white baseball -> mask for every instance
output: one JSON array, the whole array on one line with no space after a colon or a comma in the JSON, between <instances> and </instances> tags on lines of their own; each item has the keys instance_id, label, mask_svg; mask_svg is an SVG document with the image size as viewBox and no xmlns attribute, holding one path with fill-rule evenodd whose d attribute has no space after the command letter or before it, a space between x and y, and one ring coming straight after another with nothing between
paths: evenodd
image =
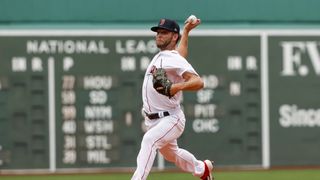
<instances>
[{"instance_id":1,"label":"white baseball","mask_svg":"<svg viewBox=\"0 0 320 180\"><path fill-rule=\"evenodd\" d=\"M192 22L190 23L195 24L197 21L197 17L195 15L191 15L187 18L187 22Z\"/></svg>"}]
</instances>

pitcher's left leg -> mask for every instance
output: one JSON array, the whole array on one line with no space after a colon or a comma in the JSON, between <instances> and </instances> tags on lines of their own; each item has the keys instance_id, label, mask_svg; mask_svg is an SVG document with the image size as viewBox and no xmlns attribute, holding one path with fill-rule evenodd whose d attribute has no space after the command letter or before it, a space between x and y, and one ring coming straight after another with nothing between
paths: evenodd
<instances>
[{"instance_id":1,"label":"pitcher's left leg","mask_svg":"<svg viewBox=\"0 0 320 180\"><path fill-rule=\"evenodd\" d=\"M178 118L174 118L170 116L168 116L163 118L159 119L160 122L155 126L146 132L144 136L141 144L141 148L137 158L137 168L132 178L132 180L145 180L147 177L153 165L154 160L156 155L156 150L162 147L168 143L178 138L181 134L183 130L183 128L181 128L180 120Z\"/></svg>"}]
</instances>

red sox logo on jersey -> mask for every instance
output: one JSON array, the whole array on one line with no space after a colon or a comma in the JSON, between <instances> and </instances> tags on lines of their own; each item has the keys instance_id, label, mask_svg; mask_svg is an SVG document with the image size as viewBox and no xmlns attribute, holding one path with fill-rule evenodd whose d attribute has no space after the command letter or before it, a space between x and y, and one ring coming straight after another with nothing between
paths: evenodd
<instances>
[{"instance_id":1,"label":"red sox logo on jersey","mask_svg":"<svg viewBox=\"0 0 320 180\"><path fill-rule=\"evenodd\" d=\"M157 69L156 66L153 65L151 68L149 73L153 74Z\"/></svg>"}]
</instances>

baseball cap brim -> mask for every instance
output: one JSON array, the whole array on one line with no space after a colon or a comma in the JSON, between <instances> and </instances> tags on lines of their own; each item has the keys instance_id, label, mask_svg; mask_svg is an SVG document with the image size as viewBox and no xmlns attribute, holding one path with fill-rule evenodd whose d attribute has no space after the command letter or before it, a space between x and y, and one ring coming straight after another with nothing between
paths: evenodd
<instances>
[{"instance_id":1,"label":"baseball cap brim","mask_svg":"<svg viewBox=\"0 0 320 180\"><path fill-rule=\"evenodd\" d=\"M173 30L165 27L157 26L153 26L155 27L151 27L151 29L152 31L157 32L158 29L163 29L173 32L175 31L171 31Z\"/></svg>"}]
</instances>

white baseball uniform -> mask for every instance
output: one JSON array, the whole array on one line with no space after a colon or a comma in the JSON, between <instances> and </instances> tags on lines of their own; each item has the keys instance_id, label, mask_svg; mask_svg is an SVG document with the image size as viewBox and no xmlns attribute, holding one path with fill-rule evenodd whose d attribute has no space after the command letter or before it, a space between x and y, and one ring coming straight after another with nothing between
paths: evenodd
<instances>
[{"instance_id":1,"label":"white baseball uniform","mask_svg":"<svg viewBox=\"0 0 320 180\"><path fill-rule=\"evenodd\" d=\"M170 115L156 119L150 119L145 116L145 123L148 129L148 130L145 134L141 143L141 148L137 158L137 168L131 180L145 180L147 177L153 165L157 150L159 150L166 160L174 163L184 171L192 173L196 176L201 176L204 172L205 169L203 161L198 160L189 152L178 147L177 140L183 132L185 125L185 115L181 109L180 104L182 97L182 92L180 91L171 98L168 97L157 92L153 87L153 81L152 71L156 68L163 68L166 70L168 78L174 83L183 82L182 74L187 71L196 74L198 74L189 63L175 50L166 50L158 53L152 60L146 71L143 83L142 91L143 105L143 110L148 114L168 111Z\"/></svg>"}]
</instances>

